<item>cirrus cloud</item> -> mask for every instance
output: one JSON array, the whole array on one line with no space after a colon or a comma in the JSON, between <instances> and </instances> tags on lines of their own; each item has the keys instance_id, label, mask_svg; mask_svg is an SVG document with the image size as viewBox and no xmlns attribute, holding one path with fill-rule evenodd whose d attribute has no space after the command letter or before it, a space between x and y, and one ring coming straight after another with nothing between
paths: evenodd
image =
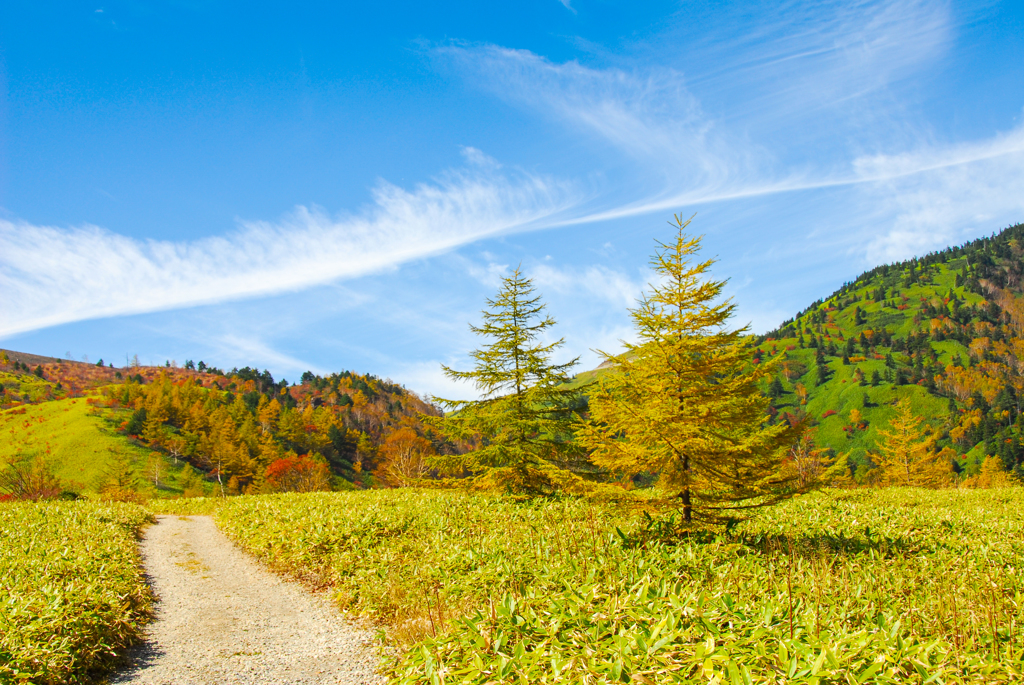
<instances>
[{"instance_id":1,"label":"cirrus cloud","mask_svg":"<svg viewBox=\"0 0 1024 685\"><path fill-rule=\"evenodd\" d=\"M72 228L38 226L23 222L0 221L0 289L6 294L0 304L0 337L72 321L177 308L296 290L388 269L409 261L434 255L487 236L542 227L577 202L577 193L569 184L534 174L501 172L496 165L481 164L482 153L467 147L471 168L448 172L434 182L406 190L382 181L373 191L373 205L359 215L332 217L320 208L299 207L279 221L242 221L232 233L189 242L138 240L91 225Z\"/></svg>"}]
</instances>

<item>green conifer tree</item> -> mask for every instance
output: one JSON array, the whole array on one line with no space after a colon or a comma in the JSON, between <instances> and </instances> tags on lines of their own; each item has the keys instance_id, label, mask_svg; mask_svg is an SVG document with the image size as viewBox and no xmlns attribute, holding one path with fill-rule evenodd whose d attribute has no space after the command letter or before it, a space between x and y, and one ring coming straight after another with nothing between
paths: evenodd
<instances>
[{"instance_id":1,"label":"green conifer tree","mask_svg":"<svg viewBox=\"0 0 1024 685\"><path fill-rule=\"evenodd\" d=\"M538 339L556 323L545 311L545 307L530 280L517 268L503 283L496 298L487 302L489 309L483 312L483 325L470 327L474 333L492 341L471 354L476 363L472 371L458 371L445 366L444 373L452 379L472 382L481 395L480 400L466 401L435 398L448 412L444 417L424 418L451 440L478 442L479 446L465 454L438 457L433 462L444 470L466 469L474 473L495 469L494 477L508 489L518 491L549 491L557 488L551 478L552 466L564 466L579 462L579 450L572 440L572 433L582 424L576 408L582 405L582 387L567 388L568 371L577 364L578 358L562 364L552 363L551 356L565 341L542 344Z\"/></svg>"},{"instance_id":2,"label":"green conifer tree","mask_svg":"<svg viewBox=\"0 0 1024 685\"><path fill-rule=\"evenodd\" d=\"M816 385L819 386L827 382L831 376L831 370L828 366L823 353L821 349L819 348L816 358Z\"/></svg>"},{"instance_id":3,"label":"green conifer tree","mask_svg":"<svg viewBox=\"0 0 1024 685\"><path fill-rule=\"evenodd\" d=\"M590 399L591 422L577 433L582 444L593 452L594 463L622 473L659 472L659 485L681 500L683 519L721 520L734 517L737 511L778 502L794 493L799 487L794 479L781 472L785 454L803 430L784 421L770 426L766 420L770 401L760 390L761 381L776 374L777 359L758 365L751 364L751 351L744 341L748 328L730 330L725 327L736 308L730 300L718 302L725 283L706 278L713 261L694 262L702 239L685 234L689 222L675 216L676 238L669 244L662 243L650 262L662 284L650 286L650 293L631 313L639 340L620 355L605 355L615 366L614 372L607 375Z\"/></svg>"}]
</instances>

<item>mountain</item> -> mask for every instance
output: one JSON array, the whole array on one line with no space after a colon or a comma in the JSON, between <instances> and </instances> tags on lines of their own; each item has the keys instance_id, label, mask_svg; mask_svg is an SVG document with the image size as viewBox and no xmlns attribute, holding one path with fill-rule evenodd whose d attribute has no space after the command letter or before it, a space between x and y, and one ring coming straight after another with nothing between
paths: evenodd
<instances>
[{"instance_id":1,"label":"mountain","mask_svg":"<svg viewBox=\"0 0 1024 685\"><path fill-rule=\"evenodd\" d=\"M814 303L774 330L753 340L755 363L778 357L781 366L778 381L765 389L774 396L775 418L806 417L815 429L817 444L847 455L853 477L867 478L879 429L886 429L894 413L892 405L899 397L910 397L915 411L938 436L937 447L952 447L958 454L954 468L969 475L976 474L985 455L1001 456L1005 468L1021 475L1024 457L1024 311L1024 224L1015 224L991 236L906 261L878 266Z\"/></svg>"},{"instance_id":2,"label":"mountain","mask_svg":"<svg viewBox=\"0 0 1024 685\"><path fill-rule=\"evenodd\" d=\"M1004 467L1024 480L1024 224L1016 224L988 237L901 262L881 265L858 276L825 298L819 299L771 332L748 339L756 365L774 361L780 369L775 381L763 388L773 399L771 421L802 420L810 426L815 444L846 460L852 480L870 483L874 466L871 456L882 430L887 430L895 414L894 403L906 397L934 440L934 449L950 448L956 453L954 470L968 477L977 475L986 456L999 456ZM612 371L607 363L576 375L570 383L576 387Z\"/></svg>"},{"instance_id":3,"label":"mountain","mask_svg":"<svg viewBox=\"0 0 1024 685\"><path fill-rule=\"evenodd\" d=\"M346 371L323 377L307 372L298 384L275 380L268 371L248 367L226 371L187 361L184 367L113 367L0 350L0 458L12 461L41 458L66 485L78 491L99 490L113 480L145 484L156 494L205 493L217 488L236 493L266 490L269 468L319 471L337 487L370 487L382 478L382 454L407 455L460 449L439 439L420 419L440 411L402 386L373 376ZM878 433L889 428L897 399L908 398L935 440L935 449L952 448L955 471L976 476L986 456L998 456L1004 468L1024 478L1024 224L1017 224L989 237L867 271L766 334L749 338L754 364L776 362L779 373L765 390L773 399L770 421L806 421L816 444L845 459L853 480L870 483ZM611 370L604 368L577 375L577 384Z\"/></svg>"}]
</instances>

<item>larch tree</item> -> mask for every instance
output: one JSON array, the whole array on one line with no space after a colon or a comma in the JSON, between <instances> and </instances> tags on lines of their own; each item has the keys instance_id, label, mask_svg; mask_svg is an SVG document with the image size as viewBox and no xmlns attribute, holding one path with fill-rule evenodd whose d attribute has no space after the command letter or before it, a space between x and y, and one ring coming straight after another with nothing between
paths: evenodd
<instances>
[{"instance_id":1,"label":"larch tree","mask_svg":"<svg viewBox=\"0 0 1024 685\"><path fill-rule=\"evenodd\" d=\"M464 454L439 456L433 462L441 468L450 471L461 469L480 473L491 469L507 489L522 491L547 491L555 488L548 474L552 465L560 466L573 461L578 449L572 440L573 431L582 423L576 409L581 404L582 388L567 388L568 372L579 358L560 364L552 362L552 356L565 341L542 342L541 338L556 322L549 316L531 281L517 268L509 277L504 277L496 299L488 299L481 326L469 326L472 332L490 341L470 354L476 364L471 371L458 371L445 366L443 371L451 379L471 382L480 394L480 399L469 401L434 399L448 411L444 417L424 417L424 421L434 426L442 434L453 441L474 442L479 446Z\"/></svg>"},{"instance_id":2,"label":"larch tree","mask_svg":"<svg viewBox=\"0 0 1024 685\"><path fill-rule=\"evenodd\" d=\"M696 261L702 239L685 233L690 222L675 216L677 235L670 244L661 243L650 263L659 278L631 313L638 341L626 344L623 354L604 356L614 367L590 398L591 422L576 434L597 465L625 474L652 472L660 474L659 485L680 499L683 519L728 520L743 510L778 502L801 490L799 480L783 468L788 451L804 428L785 421L768 423L769 400L760 389L777 371L775 360L753 365L751 350L745 345L746 327L730 331L726 326L736 307L730 300L719 301L725 282L707 278L714 260Z\"/></svg>"},{"instance_id":3,"label":"larch tree","mask_svg":"<svg viewBox=\"0 0 1024 685\"><path fill-rule=\"evenodd\" d=\"M985 458L982 463L979 475L973 478L967 480L967 484L975 487L990 488L1006 487L1013 484L1009 473L1005 472L1001 458L994 455L990 455Z\"/></svg>"},{"instance_id":4,"label":"larch tree","mask_svg":"<svg viewBox=\"0 0 1024 685\"><path fill-rule=\"evenodd\" d=\"M904 397L895 404L896 414L890 424L889 430L878 430L880 439L875 452L870 456L882 472L882 482L887 485L927 487L945 484L951 478L952 473L947 451L938 452L934 450L935 437L926 435L921 427L922 417L914 414L910 400Z\"/></svg>"}]
</instances>

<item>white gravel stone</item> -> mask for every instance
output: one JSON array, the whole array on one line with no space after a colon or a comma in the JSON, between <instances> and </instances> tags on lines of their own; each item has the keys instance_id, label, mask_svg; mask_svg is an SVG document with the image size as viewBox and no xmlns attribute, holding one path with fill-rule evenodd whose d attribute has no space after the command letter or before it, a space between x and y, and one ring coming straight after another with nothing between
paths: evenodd
<instances>
[{"instance_id":1,"label":"white gravel stone","mask_svg":"<svg viewBox=\"0 0 1024 685\"><path fill-rule=\"evenodd\" d=\"M375 671L378 664L371 633L348 622L328 600L265 570L247 555L239 550L218 530L210 517L158 516L158 523L148 528L141 545L145 571L158 598L155 621L148 628L146 642L129 653L130 666L110 680L111 684L170 685L245 684L376 684L385 682Z\"/></svg>"}]
</instances>

